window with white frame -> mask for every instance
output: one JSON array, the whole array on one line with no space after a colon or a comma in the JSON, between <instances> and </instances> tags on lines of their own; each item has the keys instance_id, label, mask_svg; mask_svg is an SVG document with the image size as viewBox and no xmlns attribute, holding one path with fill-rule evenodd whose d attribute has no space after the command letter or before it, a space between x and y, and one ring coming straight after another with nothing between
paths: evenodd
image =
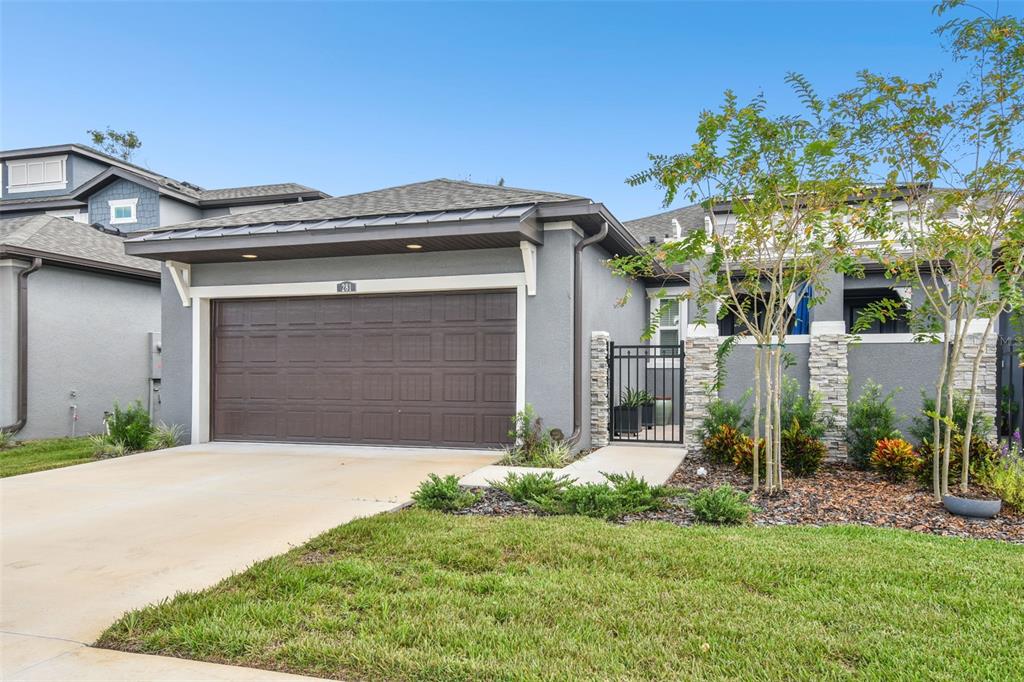
<instances>
[{"instance_id":1,"label":"window with white frame","mask_svg":"<svg viewBox=\"0 0 1024 682\"><path fill-rule=\"evenodd\" d=\"M114 200L108 201L110 209L110 223L114 224L133 223L137 222L137 206L138 198Z\"/></svg>"},{"instance_id":2,"label":"window with white frame","mask_svg":"<svg viewBox=\"0 0 1024 682\"><path fill-rule=\"evenodd\" d=\"M678 299L678 295L669 294L660 298L656 297L649 298L652 322L657 315L657 328L654 332L651 341L652 345L677 345L684 339L687 325L687 301Z\"/></svg>"},{"instance_id":3,"label":"window with white frame","mask_svg":"<svg viewBox=\"0 0 1024 682\"><path fill-rule=\"evenodd\" d=\"M33 192L60 189L65 189L67 184L66 164L67 156L58 156L6 161L7 181L7 189L9 193Z\"/></svg>"}]
</instances>

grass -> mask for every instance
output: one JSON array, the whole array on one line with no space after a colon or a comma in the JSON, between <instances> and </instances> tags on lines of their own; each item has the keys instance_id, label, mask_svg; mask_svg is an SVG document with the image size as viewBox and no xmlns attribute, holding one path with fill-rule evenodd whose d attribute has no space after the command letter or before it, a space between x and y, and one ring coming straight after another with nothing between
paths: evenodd
<instances>
[{"instance_id":1,"label":"grass","mask_svg":"<svg viewBox=\"0 0 1024 682\"><path fill-rule=\"evenodd\" d=\"M987 541L966 541L865 527L679 528L658 522L618 526L581 517L494 518L408 510L354 522L330 531L284 555L266 560L206 591L186 594L125 615L101 636L98 646L348 679L419 680L761 679L1023 679L1024 665L1019 636L1024 629L1024 548Z\"/></svg>"},{"instance_id":2,"label":"grass","mask_svg":"<svg viewBox=\"0 0 1024 682\"><path fill-rule=\"evenodd\" d=\"M9 448L0 449L0 477L6 477L89 462L95 460L92 443L88 437L77 437L75 438L61 438L27 441Z\"/></svg>"}]
</instances>

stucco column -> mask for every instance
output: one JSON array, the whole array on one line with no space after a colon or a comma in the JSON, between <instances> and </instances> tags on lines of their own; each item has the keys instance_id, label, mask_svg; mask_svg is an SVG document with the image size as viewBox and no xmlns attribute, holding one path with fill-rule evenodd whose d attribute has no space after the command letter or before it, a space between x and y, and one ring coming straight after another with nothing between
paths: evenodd
<instances>
[{"instance_id":1,"label":"stucco column","mask_svg":"<svg viewBox=\"0 0 1024 682\"><path fill-rule=\"evenodd\" d=\"M845 459L847 455L846 431L848 414L848 340L843 321L821 321L812 323L809 352L809 387L811 392L820 395L822 416L833 418L833 425L822 438L828 447L828 457L836 459Z\"/></svg>"},{"instance_id":2,"label":"stucco column","mask_svg":"<svg viewBox=\"0 0 1024 682\"><path fill-rule=\"evenodd\" d=\"M997 342L996 335L993 331L989 336L982 351L981 363L979 367L976 388L976 412L995 420L997 413ZM988 320L976 319L971 321L961 354L954 367L953 389L969 395L974 358L981 347L981 339Z\"/></svg>"},{"instance_id":3,"label":"stucco column","mask_svg":"<svg viewBox=\"0 0 1024 682\"><path fill-rule=\"evenodd\" d=\"M18 340L17 325L18 303L18 273L30 264L24 261L6 259L0 261L0 426L11 424L17 419L18 386Z\"/></svg>"},{"instance_id":4,"label":"stucco column","mask_svg":"<svg viewBox=\"0 0 1024 682\"><path fill-rule=\"evenodd\" d=\"M714 396L709 388L713 386L716 379L716 354L719 344L717 326L713 323L705 326L689 325L684 347L685 351L684 362L685 371L683 392L684 408L684 435L683 442L689 452L696 452L701 446L700 433L703 421L708 415L708 406Z\"/></svg>"},{"instance_id":5,"label":"stucco column","mask_svg":"<svg viewBox=\"0 0 1024 682\"><path fill-rule=\"evenodd\" d=\"M610 333L601 331L593 331L591 335L590 352L590 412L591 446L596 448L608 445L609 441L609 373L608 358Z\"/></svg>"}]
</instances>

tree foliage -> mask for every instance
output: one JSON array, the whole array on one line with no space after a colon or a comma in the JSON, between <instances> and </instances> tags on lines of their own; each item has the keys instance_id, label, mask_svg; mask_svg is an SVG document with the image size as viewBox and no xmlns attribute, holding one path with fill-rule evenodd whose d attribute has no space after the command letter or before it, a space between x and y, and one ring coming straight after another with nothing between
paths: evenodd
<instances>
[{"instance_id":1,"label":"tree foliage","mask_svg":"<svg viewBox=\"0 0 1024 682\"><path fill-rule=\"evenodd\" d=\"M108 126L105 130L91 129L87 131L93 145L99 148L106 153L126 161L131 161L135 152L142 146L142 142L133 130L129 130L122 132L114 130Z\"/></svg>"}]
</instances>

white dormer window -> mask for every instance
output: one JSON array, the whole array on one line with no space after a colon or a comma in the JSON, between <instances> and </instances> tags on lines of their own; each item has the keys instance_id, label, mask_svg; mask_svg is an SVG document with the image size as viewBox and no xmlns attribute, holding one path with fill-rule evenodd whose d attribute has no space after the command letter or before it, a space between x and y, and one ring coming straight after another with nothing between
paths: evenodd
<instances>
[{"instance_id":1,"label":"white dormer window","mask_svg":"<svg viewBox=\"0 0 1024 682\"><path fill-rule=\"evenodd\" d=\"M18 193L65 189L67 185L66 165L67 155L9 161L5 161L7 174L7 189L9 193Z\"/></svg>"},{"instance_id":2,"label":"white dormer window","mask_svg":"<svg viewBox=\"0 0 1024 682\"><path fill-rule=\"evenodd\" d=\"M137 206L138 198L114 200L108 201L110 209L110 224L116 224L133 223L137 222Z\"/></svg>"}]
</instances>

